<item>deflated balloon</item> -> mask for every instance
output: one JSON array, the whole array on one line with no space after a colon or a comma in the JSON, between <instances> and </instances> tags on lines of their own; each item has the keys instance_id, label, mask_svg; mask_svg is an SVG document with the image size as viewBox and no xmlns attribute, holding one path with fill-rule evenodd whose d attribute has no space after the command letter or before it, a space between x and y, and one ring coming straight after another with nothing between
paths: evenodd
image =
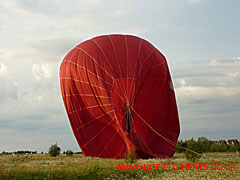
<instances>
[{"instance_id":1,"label":"deflated balloon","mask_svg":"<svg viewBox=\"0 0 240 180\"><path fill-rule=\"evenodd\" d=\"M106 35L99 36L83 42L70 51L63 60L60 69L60 79L62 96L72 129L78 143L84 155L109 158L124 158L126 154L135 149L138 158L164 158L171 157L174 153L180 130L178 114L173 86L166 59L152 44L141 38L128 35Z\"/></svg>"}]
</instances>

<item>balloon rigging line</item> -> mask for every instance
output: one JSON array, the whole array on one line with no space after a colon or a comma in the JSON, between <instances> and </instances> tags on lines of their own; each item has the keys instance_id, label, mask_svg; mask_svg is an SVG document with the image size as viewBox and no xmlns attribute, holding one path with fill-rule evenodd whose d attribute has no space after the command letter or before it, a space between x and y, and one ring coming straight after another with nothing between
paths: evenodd
<instances>
[{"instance_id":1,"label":"balloon rigging line","mask_svg":"<svg viewBox=\"0 0 240 180\"><path fill-rule=\"evenodd\" d=\"M91 71L84 67L72 61L68 60L63 60L63 61L74 64L75 65L79 67L80 67L88 72L93 75L105 82L107 84L111 86L112 86L114 85L104 80L105 79L101 77Z\"/></svg>"},{"instance_id":2,"label":"balloon rigging line","mask_svg":"<svg viewBox=\"0 0 240 180\"><path fill-rule=\"evenodd\" d=\"M100 157L102 155L111 143L115 137L118 133L120 129L120 126L114 135L108 143L104 148L103 151L97 156Z\"/></svg>"},{"instance_id":3,"label":"balloon rigging line","mask_svg":"<svg viewBox=\"0 0 240 180\"><path fill-rule=\"evenodd\" d=\"M159 64L155 65L148 69L142 72L140 71L139 72L137 75L139 75L141 72L142 75L147 72L155 68L160 67L164 64L168 63L165 61L163 62L162 62ZM144 68L140 69L142 70Z\"/></svg>"},{"instance_id":4,"label":"balloon rigging line","mask_svg":"<svg viewBox=\"0 0 240 180\"><path fill-rule=\"evenodd\" d=\"M119 158L124 148L125 143L123 141L123 145L122 148L121 148L119 153L117 157Z\"/></svg>"},{"instance_id":5,"label":"balloon rigging line","mask_svg":"<svg viewBox=\"0 0 240 180\"><path fill-rule=\"evenodd\" d=\"M152 108L148 108L147 106L135 106L135 110L137 108L141 108L145 109L152 110ZM157 130L163 131L170 134L177 136L176 134L168 131L166 131L162 129L157 128L159 129ZM164 114L168 114L163 112L158 111L154 111L154 112L158 112ZM133 122L135 121L133 119L135 118L132 118ZM136 128L135 127L135 129L136 129Z\"/></svg>"},{"instance_id":6,"label":"balloon rigging line","mask_svg":"<svg viewBox=\"0 0 240 180\"><path fill-rule=\"evenodd\" d=\"M93 87L95 87L106 91L110 93L110 91L102 87L91 84L88 82L74 79L72 78L64 77L59 79L64 80L62 79L67 80L72 80L76 82L83 83L90 85Z\"/></svg>"},{"instance_id":7,"label":"balloon rigging line","mask_svg":"<svg viewBox=\"0 0 240 180\"><path fill-rule=\"evenodd\" d=\"M80 110L74 110L71 112L68 113L70 114L74 113L87 109L91 109L97 107L111 106L113 105L111 104L104 104L100 105L90 106L83 108L78 109Z\"/></svg>"},{"instance_id":8,"label":"balloon rigging line","mask_svg":"<svg viewBox=\"0 0 240 180\"><path fill-rule=\"evenodd\" d=\"M146 61L147 63L147 61L156 49L157 48L153 48L149 55L146 57L141 66L140 68L139 66L139 73L141 71L145 63Z\"/></svg>"},{"instance_id":9,"label":"balloon rigging line","mask_svg":"<svg viewBox=\"0 0 240 180\"><path fill-rule=\"evenodd\" d=\"M86 126L92 122L93 122L99 119L100 118L105 116L110 113L114 111L115 110L110 110L112 111L109 111L97 117L92 119L86 123L80 126L76 129L73 131L76 131Z\"/></svg>"},{"instance_id":10,"label":"balloon rigging line","mask_svg":"<svg viewBox=\"0 0 240 180\"><path fill-rule=\"evenodd\" d=\"M92 94L66 94L62 96L64 97L77 96L82 96L91 97L104 98L109 99L109 97L105 96L95 96Z\"/></svg>"},{"instance_id":11,"label":"balloon rigging line","mask_svg":"<svg viewBox=\"0 0 240 180\"><path fill-rule=\"evenodd\" d=\"M201 156L201 154L192 150L179 145L173 141L165 137L159 133L153 128L135 111L132 106L130 106L131 108L139 117L153 132L162 138L168 143L170 144L178 147L184 149L193 153Z\"/></svg>"},{"instance_id":12,"label":"balloon rigging line","mask_svg":"<svg viewBox=\"0 0 240 180\"><path fill-rule=\"evenodd\" d=\"M86 143L82 146L85 147L87 145L97 137L101 132L111 124L116 117L116 115L113 119L112 117L112 120L102 129L91 139Z\"/></svg>"},{"instance_id":13,"label":"balloon rigging line","mask_svg":"<svg viewBox=\"0 0 240 180\"><path fill-rule=\"evenodd\" d=\"M104 69L102 65L98 63L96 59L92 57L89 53L85 51L81 48L79 47L75 47L78 49L82 51L92 59L102 70L114 80L115 78L109 73Z\"/></svg>"}]
</instances>

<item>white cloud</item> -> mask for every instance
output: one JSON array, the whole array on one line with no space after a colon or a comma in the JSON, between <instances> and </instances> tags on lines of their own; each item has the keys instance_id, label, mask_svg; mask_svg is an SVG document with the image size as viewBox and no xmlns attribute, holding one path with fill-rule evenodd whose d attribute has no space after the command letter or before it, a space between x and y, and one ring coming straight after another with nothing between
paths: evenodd
<instances>
[{"instance_id":1,"label":"white cloud","mask_svg":"<svg viewBox=\"0 0 240 180\"><path fill-rule=\"evenodd\" d=\"M231 59L240 61L240 57L234 57Z\"/></svg>"},{"instance_id":2,"label":"white cloud","mask_svg":"<svg viewBox=\"0 0 240 180\"><path fill-rule=\"evenodd\" d=\"M32 67L32 73L35 79L37 80L46 79L44 78L49 79L53 78L53 65L49 64L33 64Z\"/></svg>"},{"instance_id":3,"label":"white cloud","mask_svg":"<svg viewBox=\"0 0 240 180\"><path fill-rule=\"evenodd\" d=\"M229 79L233 80L240 79L240 71L238 72L234 72L230 73L228 77L229 77Z\"/></svg>"},{"instance_id":4,"label":"white cloud","mask_svg":"<svg viewBox=\"0 0 240 180\"><path fill-rule=\"evenodd\" d=\"M183 79L178 79L180 86L185 86L186 85L186 81Z\"/></svg>"},{"instance_id":5,"label":"white cloud","mask_svg":"<svg viewBox=\"0 0 240 180\"><path fill-rule=\"evenodd\" d=\"M0 79L1 77L6 78L9 74L10 73L9 70L8 66L4 63L0 63Z\"/></svg>"},{"instance_id":6,"label":"white cloud","mask_svg":"<svg viewBox=\"0 0 240 180\"><path fill-rule=\"evenodd\" d=\"M236 96L240 94L240 63L232 58L228 59L213 59L209 61L205 62L199 62L192 64L187 65L183 64L183 66L178 66L177 72L180 72L181 76L175 79L177 83L176 89L177 95L192 98L210 98L220 96Z\"/></svg>"},{"instance_id":7,"label":"white cloud","mask_svg":"<svg viewBox=\"0 0 240 180\"><path fill-rule=\"evenodd\" d=\"M225 97L240 95L240 86L238 87L209 87L191 86L181 86L183 87L176 88L176 92L177 96L182 97L186 97L190 99L200 99L204 98L206 99L214 97L223 96L227 96Z\"/></svg>"}]
</instances>

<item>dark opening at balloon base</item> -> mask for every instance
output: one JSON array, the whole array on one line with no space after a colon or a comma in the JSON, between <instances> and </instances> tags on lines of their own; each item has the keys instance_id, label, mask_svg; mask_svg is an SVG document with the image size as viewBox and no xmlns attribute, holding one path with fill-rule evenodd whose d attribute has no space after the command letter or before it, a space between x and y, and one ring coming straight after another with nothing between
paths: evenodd
<instances>
[{"instance_id":1,"label":"dark opening at balloon base","mask_svg":"<svg viewBox=\"0 0 240 180\"><path fill-rule=\"evenodd\" d=\"M132 125L132 116L131 107L130 107L133 102L135 87L135 82L134 78L120 78L116 80L115 80L112 91L112 95L111 98L114 109L118 120L122 128L128 133L135 131L135 130Z\"/></svg>"}]
</instances>

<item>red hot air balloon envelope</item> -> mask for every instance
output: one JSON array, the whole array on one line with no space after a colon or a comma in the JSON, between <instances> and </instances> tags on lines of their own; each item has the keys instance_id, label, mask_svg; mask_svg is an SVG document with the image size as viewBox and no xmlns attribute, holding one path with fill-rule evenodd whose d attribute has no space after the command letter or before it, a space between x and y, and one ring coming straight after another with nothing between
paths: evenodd
<instances>
[{"instance_id":1,"label":"red hot air balloon envelope","mask_svg":"<svg viewBox=\"0 0 240 180\"><path fill-rule=\"evenodd\" d=\"M145 40L131 35L106 35L99 36L83 42L70 51L63 60L60 69L60 76L62 96L72 129L79 145L82 151L85 156L91 156L109 158L124 158L125 154L135 149L138 158L167 158L173 156L180 130L176 100L171 78L165 57L151 44Z\"/></svg>"}]
</instances>

